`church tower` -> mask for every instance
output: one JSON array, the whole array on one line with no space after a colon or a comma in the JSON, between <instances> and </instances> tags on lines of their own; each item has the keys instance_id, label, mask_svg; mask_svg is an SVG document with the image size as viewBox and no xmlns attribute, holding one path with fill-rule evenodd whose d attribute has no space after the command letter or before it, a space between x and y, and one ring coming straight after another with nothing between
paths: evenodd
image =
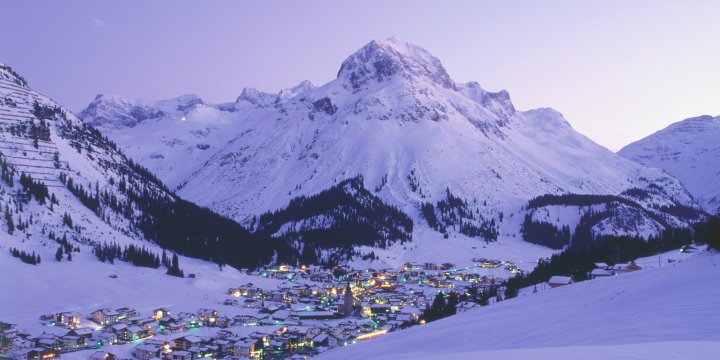
<instances>
[{"instance_id":1,"label":"church tower","mask_svg":"<svg viewBox=\"0 0 720 360\"><path fill-rule=\"evenodd\" d=\"M347 317L352 315L353 311L354 300L351 288L349 282L348 282L346 287L345 290L344 298L343 315Z\"/></svg>"}]
</instances>

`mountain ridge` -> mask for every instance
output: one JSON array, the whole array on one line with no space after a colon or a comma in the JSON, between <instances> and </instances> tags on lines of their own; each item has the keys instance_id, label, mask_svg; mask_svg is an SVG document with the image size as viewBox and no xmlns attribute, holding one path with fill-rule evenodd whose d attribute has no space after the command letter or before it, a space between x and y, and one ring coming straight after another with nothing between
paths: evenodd
<instances>
[{"instance_id":1,"label":"mountain ridge","mask_svg":"<svg viewBox=\"0 0 720 360\"><path fill-rule=\"evenodd\" d=\"M284 209L294 198L315 195L345 180L362 176L364 186L385 202L412 217L416 230L429 225L421 210L425 203L440 204L449 192L466 203L466 217L458 216L452 226L437 227L459 235L461 221L481 229L483 222L494 221L496 228L483 234L499 233L498 241L511 241L520 234L519 223L508 218L526 213L528 200L546 194L580 194L621 195L624 191L637 188L644 197L636 200L647 210L666 219L667 224L690 227L692 220L659 210L679 205L702 212L680 182L664 171L639 165L615 154L575 131L561 113L548 107L521 112L515 108L507 91L489 92L473 81L466 84L452 83L439 60L418 47L393 40L373 41L345 59L336 79L316 88L305 87L301 93L285 98L246 88L234 103L196 105L183 111L173 110L158 118L120 129L98 126L132 157L150 169L182 195L246 225L259 214ZM639 213L630 216L650 223L634 233L641 236L656 235L665 226ZM629 222L616 219L597 229L601 234L626 233Z\"/></svg>"},{"instance_id":2,"label":"mountain ridge","mask_svg":"<svg viewBox=\"0 0 720 360\"><path fill-rule=\"evenodd\" d=\"M720 116L704 115L683 120L672 124L642 139L623 147L617 154L639 163L663 169L679 179L706 210L714 214L720 214L720 179L720 147L716 142L720 135Z\"/></svg>"}]
</instances>

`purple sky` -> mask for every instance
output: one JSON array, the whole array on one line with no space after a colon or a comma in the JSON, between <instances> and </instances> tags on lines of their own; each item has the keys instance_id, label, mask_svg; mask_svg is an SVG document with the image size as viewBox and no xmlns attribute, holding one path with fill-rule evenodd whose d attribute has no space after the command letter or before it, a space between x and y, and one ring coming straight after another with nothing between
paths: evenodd
<instances>
[{"instance_id":1,"label":"purple sky","mask_svg":"<svg viewBox=\"0 0 720 360\"><path fill-rule=\"evenodd\" d=\"M441 60L454 80L459 82L476 81L489 90L507 89L519 110L548 106L561 111L576 129L614 151L675 121L703 114L720 115L720 1L492 1L358 1L254 1L25 1L4 1L0 24L0 59L24 75L34 88L76 111L81 109L99 93L113 93L135 98L162 99L192 92L212 102L232 102L246 85L273 92L308 79L320 85L334 78L343 59L369 41L394 36L427 49Z\"/></svg>"}]
</instances>

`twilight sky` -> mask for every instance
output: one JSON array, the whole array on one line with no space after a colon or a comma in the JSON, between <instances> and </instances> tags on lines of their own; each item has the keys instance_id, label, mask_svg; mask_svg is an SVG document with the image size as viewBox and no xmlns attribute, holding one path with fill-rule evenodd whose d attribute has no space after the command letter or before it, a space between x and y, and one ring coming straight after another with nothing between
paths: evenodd
<instances>
[{"instance_id":1,"label":"twilight sky","mask_svg":"<svg viewBox=\"0 0 720 360\"><path fill-rule=\"evenodd\" d=\"M3 1L0 25L0 60L24 75L32 87L78 112L99 93L121 94L131 98L164 99L192 92L211 102L232 102L246 85L271 93L309 79L319 86L334 78L343 59L371 40L394 36L424 48L440 59L456 82L476 81L489 91L508 90L518 110L547 106L560 110L575 128L612 151L681 119L704 114L720 115L720 1L494 1L286 1L79 1Z\"/></svg>"}]
</instances>

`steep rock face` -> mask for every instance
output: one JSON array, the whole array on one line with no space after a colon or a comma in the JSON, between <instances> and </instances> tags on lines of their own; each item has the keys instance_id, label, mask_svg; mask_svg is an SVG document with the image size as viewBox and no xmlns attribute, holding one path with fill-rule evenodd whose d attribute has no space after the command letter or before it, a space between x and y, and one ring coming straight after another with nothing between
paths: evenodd
<instances>
[{"instance_id":1,"label":"steep rock face","mask_svg":"<svg viewBox=\"0 0 720 360\"><path fill-rule=\"evenodd\" d=\"M387 81L397 76L411 82L420 78L431 81L444 88L455 89L455 85L439 60L423 49L413 45L405 43L395 38L391 38L383 41L374 40L346 59L342 64L337 77L342 80L344 86L356 93L373 82L380 83Z\"/></svg>"},{"instance_id":2,"label":"steep rock face","mask_svg":"<svg viewBox=\"0 0 720 360\"><path fill-rule=\"evenodd\" d=\"M641 205L653 209L678 203L697 210L696 204L678 181L659 169L648 168L622 158L575 131L559 112L548 108L518 112L506 91L489 92L476 83L454 84L439 61L422 49L395 39L371 42L344 61L336 79L318 88L303 85L295 96L284 98L245 89L232 108L209 104L185 112L169 111L165 116L120 130L99 126L107 135L119 143L129 155L156 173L180 194L246 224L256 215L284 208L294 197L314 195L352 177L362 176L364 187L389 204L409 215L419 226L429 226L421 210L424 204L438 204L452 196L462 200L466 214L443 226L449 232L460 232L463 223L485 231L466 230L470 233L498 234L501 240L519 234L519 223L507 215L521 214L528 200L546 194L600 194L617 195L628 189L659 187L667 190L644 199ZM672 223L686 224L688 220L661 213ZM613 226L605 226L602 232L613 233ZM495 222L492 231L483 226Z\"/></svg>"},{"instance_id":3,"label":"steep rock face","mask_svg":"<svg viewBox=\"0 0 720 360\"><path fill-rule=\"evenodd\" d=\"M708 212L715 214L720 214L720 141L720 117L714 117L706 115L677 122L645 138L628 145L619 151L619 155L645 165L663 169L681 181L687 189Z\"/></svg>"},{"instance_id":4,"label":"steep rock face","mask_svg":"<svg viewBox=\"0 0 720 360\"><path fill-rule=\"evenodd\" d=\"M108 128L120 129L134 126L145 120L158 118L164 115L164 112L155 108L134 104L129 100L119 96L105 95L102 94L97 96L91 104L78 115L83 118L92 119L88 124L95 126L101 125Z\"/></svg>"}]
</instances>

